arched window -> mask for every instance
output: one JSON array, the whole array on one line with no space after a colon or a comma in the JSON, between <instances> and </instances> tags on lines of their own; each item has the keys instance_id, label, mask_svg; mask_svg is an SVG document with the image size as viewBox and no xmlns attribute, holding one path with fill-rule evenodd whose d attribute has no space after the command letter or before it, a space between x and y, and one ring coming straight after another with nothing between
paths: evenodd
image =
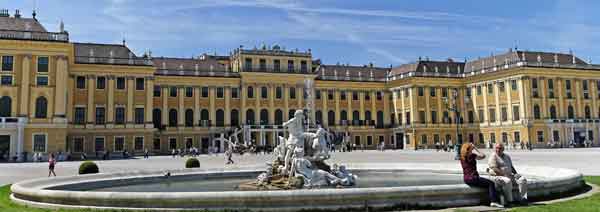
<instances>
[{"instance_id":1,"label":"arched window","mask_svg":"<svg viewBox=\"0 0 600 212\"><path fill-rule=\"evenodd\" d=\"M331 109L328 113L328 124L329 126L333 126L337 125L335 123L335 112L332 110Z\"/></svg>"},{"instance_id":2,"label":"arched window","mask_svg":"<svg viewBox=\"0 0 600 212\"><path fill-rule=\"evenodd\" d=\"M187 109L185 112L185 126L188 127L193 127L194 123L194 111L191 109Z\"/></svg>"},{"instance_id":3,"label":"arched window","mask_svg":"<svg viewBox=\"0 0 600 212\"><path fill-rule=\"evenodd\" d=\"M552 105L549 110L550 114L550 118L552 119L556 119L557 118L556 107L553 105Z\"/></svg>"},{"instance_id":4,"label":"arched window","mask_svg":"<svg viewBox=\"0 0 600 212\"><path fill-rule=\"evenodd\" d=\"M569 105L568 108L568 119L573 119L575 118L574 109L572 105Z\"/></svg>"},{"instance_id":5,"label":"arched window","mask_svg":"<svg viewBox=\"0 0 600 212\"><path fill-rule=\"evenodd\" d=\"M47 101L45 97L41 96L36 99L35 110L35 118L46 118L47 116Z\"/></svg>"},{"instance_id":6,"label":"arched window","mask_svg":"<svg viewBox=\"0 0 600 212\"><path fill-rule=\"evenodd\" d=\"M584 110L585 114L585 119L591 119L591 111L590 107L586 105Z\"/></svg>"},{"instance_id":7,"label":"arched window","mask_svg":"<svg viewBox=\"0 0 600 212\"><path fill-rule=\"evenodd\" d=\"M218 109L216 112L216 126L221 127L223 127L225 125L224 120L224 111L222 109Z\"/></svg>"},{"instance_id":8,"label":"arched window","mask_svg":"<svg viewBox=\"0 0 600 212\"><path fill-rule=\"evenodd\" d=\"M255 120L254 111L252 109L248 109L246 112L246 124L250 125L254 125Z\"/></svg>"},{"instance_id":9,"label":"arched window","mask_svg":"<svg viewBox=\"0 0 600 212\"><path fill-rule=\"evenodd\" d=\"M353 112L353 119L351 120L356 121L360 120L360 115L359 111L355 110Z\"/></svg>"},{"instance_id":10,"label":"arched window","mask_svg":"<svg viewBox=\"0 0 600 212\"><path fill-rule=\"evenodd\" d=\"M283 122L283 112L279 109L278 108L275 112L275 123L273 124L277 125L281 125Z\"/></svg>"},{"instance_id":11,"label":"arched window","mask_svg":"<svg viewBox=\"0 0 600 212\"><path fill-rule=\"evenodd\" d=\"M201 122L202 125L206 126L210 126L210 122L209 111L206 109L202 109L201 112L200 116Z\"/></svg>"},{"instance_id":12,"label":"arched window","mask_svg":"<svg viewBox=\"0 0 600 212\"><path fill-rule=\"evenodd\" d=\"M7 96L2 96L4 97L0 98L0 117L10 117L11 115L11 106L12 100L11 98Z\"/></svg>"},{"instance_id":13,"label":"arched window","mask_svg":"<svg viewBox=\"0 0 600 212\"><path fill-rule=\"evenodd\" d=\"M268 125L269 123L268 118L269 120L269 117L268 110L264 109L263 108L260 112L260 124L263 125Z\"/></svg>"},{"instance_id":14,"label":"arched window","mask_svg":"<svg viewBox=\"0 0 600 212\"><path fill-rule=\"evenodd\" d=\"M169 112L169 126L172 127L176 127L177 125L178 120L177 111L176 109L170 109Z\"/></svg>"},{"instance_id":15,"label":"arched window","mask_svg":"<svg viewBox=\"0 0 600 212\"><path fill-rule=\"evenodd\" d=\"M318 110L315 113L316 124L322 125L323 115L322 116L322 111Z\"/></svg>"},{"instance_id":16,"label":"arched window","mask_svg":"<svg viewBox=\"0 0 600 212\"><path fill-rule=\"evenodd\" d=\"M534 111L534 119L539 119L541 118L540 113L540 109L539 105L535 104L533 109Z\"/></svg>"},{"instance_id":17,"label":"arched window","mask_svg":"<svg viewBox=\"0 0 600 212\"><path fill-rule=\"evenodd\" d=\"M234 126L239 126L239 113L237 109L234 109L230 111L230 115L231 125Z\"/></svg>"},{"instance_id":18,"label":"arched window","mask_svg":"<svg viewBox=\"0 0 600 212\"><path fill-rule=\"evenodd\" d=\"M342 110L340 113L340 120L345 121L343 120L348 120L347 113L345 110Z\"/></svg>"},{"instance_id":19,"label":"arched window","mask_svg":"<svg viewBox=\"0 0 600 212\"><path fill-rule=\"evenodd\" d=\"M371 113L368 109L366 112L365 110L365 120L372 120Z\"/></svg>"},{"instance_id":20,"label":"arched window","mask_svg":"<svg viewBox=\"0 0 600 212\"><path fill-rule=\"evenodd\" d=\"M264 86L262 87L261 88L261 98L266 99L268 98L268 88Z\"/></svg>"},{"instance_id":21,"label":"arched window","mask_svg":"<svg viewBox=\"0 0 600 212\"><path fill-rule=\"evenodd\" d=\"M155 128L161 128L162 124L162 114L161 109L157 108L154 108L153 111L153 124Z\"/></svg>"},{"instance_id":22,"label":"arched window","mask_svg":"<svg viewBox=\"0 0 600 212\"><path fill-rule=\"evenodd\" d=\"M252 86L248 86L247 89L247 98L254 98L254 90Z\"/></svg>"},{"instance_id":23,"label":"arched window","mask_svg":"<svg viewBox=\"0 0 600 212\"><path fill-rule=\"evenodd\" d=\"M384 123L384 115L383 111L377 111L377 123L376 123L378 127L383 127Z\"/></svg>"}]
</instances>

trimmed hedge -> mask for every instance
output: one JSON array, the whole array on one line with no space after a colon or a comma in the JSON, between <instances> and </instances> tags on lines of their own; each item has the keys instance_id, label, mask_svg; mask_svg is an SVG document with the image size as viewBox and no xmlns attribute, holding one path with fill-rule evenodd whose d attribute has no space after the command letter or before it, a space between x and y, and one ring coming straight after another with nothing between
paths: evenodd
<instances>
[{"instance_id":1,"label":"trimmed hedge","mask_svg":"<svg viewBox=\"0 0 600 212\"><path fill-rule=\"evenodd\" d=\"M78 173L81 175L86 174L94 174L99 173L99 169L98 167L94 162L90 161L85 161L80 165Z\"/></svg>"},{"instance_id":2,"label":"trimmed hedge","mask_svg":"<svg viewBox=\"0 0 600 212\"><path fill-rule=\"evenodd\" d=\"M190 159L186 160L185 167L188 168L198 168L200 167L200 163L198 159L194 158L188 158Z\"/></svg>"}]
</instances>

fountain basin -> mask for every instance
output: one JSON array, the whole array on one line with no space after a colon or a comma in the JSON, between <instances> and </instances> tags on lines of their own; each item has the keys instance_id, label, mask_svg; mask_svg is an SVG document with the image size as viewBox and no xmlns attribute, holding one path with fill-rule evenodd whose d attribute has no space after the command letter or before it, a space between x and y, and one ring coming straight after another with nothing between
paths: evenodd
<instances>
[{"instance_id":1,"label":"fountain basin","mask_svg":"<svg viewBox=\"0 0 600 212\"><path fill-rule=\"evenodd\" d=\"M194 209L241 209L282 211L282 210L360 208L365 206L378 207L397 207L407 205L412 207L437 208L476 205L485 200L487 192L482 189L469 187L461 181L462 171L459 166L452 166L439 164L379 163L377 164L349 164L348 168L359 176L357 187L339 189L332 188L264 191L237 191L231 187L241 181L254 179L263 169L211 170L200 171L188 170L177 170L171 171L172 176L167 179L163 176L164 172L136 172L88 175L31 180L17 183L11 187L11 199L17 203L46 208L97 208L163 210ZM521 174L528 178L529 198L537 198L564 193L579 189L585 185L581 173L567 169L544 167L520 167ZM377 176L386 176L385 172L393 176L379 181ZM192 186L195 182L201 184L196 189ZM408 179L400 179L404 176L413 176ZM361 184L361 175L366 177ZM222 189L219 189L219 182L222 182ZM482 165L479 172L484 173ZM428 174L434 177L427 178Z\"/></svg>"}]
</instances>

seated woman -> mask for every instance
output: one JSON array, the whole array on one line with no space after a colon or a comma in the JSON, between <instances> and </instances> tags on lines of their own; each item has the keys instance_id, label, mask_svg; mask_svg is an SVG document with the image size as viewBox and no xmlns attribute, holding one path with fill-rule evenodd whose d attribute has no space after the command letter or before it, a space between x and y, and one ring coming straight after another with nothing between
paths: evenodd
<instances>
[{"instance_id":1,"label":"seated woman","mask_svg":"<svg viewBox=\"0 0 600 212\"><path fill-rule=\"evenodd\" d=\"M467 143L462 145L460 155L460 160L463 171L463 179L466 184L470 186L477 187L487 188L490 201L491 201L490 206L495 207L503 208L504 206L498 203L498 198L496 192L495 186L493 182L487 179L480 177L477 171L476 160L480 160L485 158L485 154L481 153L472 143Z\"/></svg>"}]
</instances>

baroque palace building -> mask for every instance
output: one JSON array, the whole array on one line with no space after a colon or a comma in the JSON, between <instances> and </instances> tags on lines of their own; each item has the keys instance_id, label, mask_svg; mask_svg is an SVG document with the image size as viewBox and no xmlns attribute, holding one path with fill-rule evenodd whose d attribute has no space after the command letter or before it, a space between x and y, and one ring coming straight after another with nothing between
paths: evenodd
<instances>
[{"instance_id":1,"label":"baroque palace building","mask_svg":"<svg viewBox=\"0 0 600 212\"><path fill-rule=\"evenodd\" d=\"M582 144L587 140L598 146L600 114L600 66L587 63L572 54L513 50L467 62L420 60L388 69L373 66L327 65L313 58L312 51L287 50L280 46L247 49L240 46L227 56L205 55L195 58L153 57L150 52L138 57L125 44L72 43L62 24L58 32L49 32L34 17L26 18L17 13L11 16L3 9L0 13L0 159L31 160L33 153L67 152L72 155L128 152L139 153L147 149L155 154L167 154L173 149L196 147L206 153L210 147L222 152L226 145L220 137L239 131L238 138L262 148L274 147L278 142L277 135L285 135L281 124L292 116L296 109L307 111L307 123L311 128L320 125L349 143L373 149L383 142L387 148L402 149L432 148L435 143L445 144L458 141L468 141L483 146L496 142L546 147L550 143L557 145Z\"/></svg>"}]
</instances>

